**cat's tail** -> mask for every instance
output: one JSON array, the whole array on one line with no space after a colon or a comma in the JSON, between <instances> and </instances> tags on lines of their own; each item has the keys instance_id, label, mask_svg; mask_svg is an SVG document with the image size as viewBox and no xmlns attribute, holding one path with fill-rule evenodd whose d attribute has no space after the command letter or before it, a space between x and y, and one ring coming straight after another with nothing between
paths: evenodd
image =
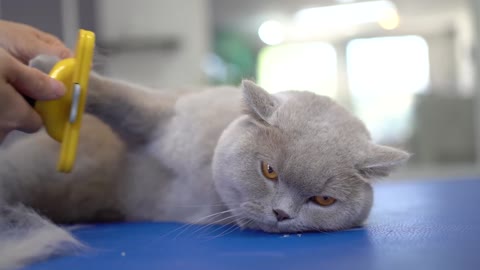
<instances>
[{"instance_id":1,"label":"cat's tail","mask_svg":"<svg viewBox=\"0 0 480 270\"><path fill-rule=\"evenodd\" d=\"M32 210L20 205L18 206L0 206L0 270L17 269L34 262L51 257L84 250L86 247L72 236L70 232L55 225Z\"/></svg>"}]
</instances>

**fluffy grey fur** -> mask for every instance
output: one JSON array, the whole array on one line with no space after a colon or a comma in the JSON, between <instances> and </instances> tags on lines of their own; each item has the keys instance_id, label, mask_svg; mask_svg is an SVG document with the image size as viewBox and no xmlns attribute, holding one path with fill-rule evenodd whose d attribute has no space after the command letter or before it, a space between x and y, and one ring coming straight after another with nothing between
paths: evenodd
<instances>
[{"instance_id":1,"label":"fluffy grey fur","mask_svg":"<svg viewBox=\"0 0 480 270\"><path fill-rule=\"evenodd\" d=\"M6 206L20 203L32 208L55 222L77 223L120 220L174 221L192 223L225 223L234 222L241 227L273 232L290 232L340 230L359 225L367 218L372 205L372 180L385 175L408 158L408 154L400 150L374 144L362 122L330 99L309 92L291 91L272 95L250 81L244 81L240 88L222 87L199 90L151 90L124 82L91 74L87 111L82 128L78 157L73 174L66 175L55 172L59 145L42 132L17 141L0 152L0 198ZM38 246L51 239L50 245L63 242L75 243L68 234L58 238L53 231L41 241L31 240L32 251L23 251L26 259L38 257ZM33 61L32 65L45 71L49 70L56 59L40 56ZM271 165L278 174L278 180L272 181L262 176L261 161ZM328 196L338 199L332 206L323 207L311 201L313 196ZM0 231L0 259L6 254L4 243L4 233ZM290 218L278 222L273 210L281 211ZM6 218L3 214L0 218L0 225ZM25 212L26 220L33 212Z\"/></svg>"}]
</instances>

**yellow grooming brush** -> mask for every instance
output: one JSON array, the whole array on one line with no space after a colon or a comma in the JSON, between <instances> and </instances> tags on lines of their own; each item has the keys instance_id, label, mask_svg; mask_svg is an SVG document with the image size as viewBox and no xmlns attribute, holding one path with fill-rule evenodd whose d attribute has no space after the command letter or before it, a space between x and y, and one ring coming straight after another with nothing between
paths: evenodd
<instances>
[{"instance_id":1,"label":"yellow grooming brush","mask_svg":"<svg viewBox=\"0 0 480 270\"><path fill-rule=\"evenodd\" d=\"M75 57L62 60L57 63L48 74L53 78L62 82L65 86L67 90L66 94L61 98L57 100L47 101L36 101L34 107L36 111L40 114L47 132L51 137L61 143L61 148L57 168L59 172L70 173L75 162L80 128L85 107L88 90L88 85L95 43L95 33L81 29L79 30L75 53Z\"/></svg>"}]
</instances>

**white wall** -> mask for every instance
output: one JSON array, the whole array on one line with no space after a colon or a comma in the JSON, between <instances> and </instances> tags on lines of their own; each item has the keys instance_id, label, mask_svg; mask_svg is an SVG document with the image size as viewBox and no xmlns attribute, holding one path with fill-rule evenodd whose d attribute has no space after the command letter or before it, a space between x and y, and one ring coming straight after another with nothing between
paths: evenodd
<instances>
[{"instance_id":1,"label":"white wall","mask_svg":"<svg viewBox=\"0 0 480 270\"><path fill-rule=\"evenodd\" d=\"M469 4L460 9L456 18L456 27L455 48L456 65L457 87L460 93L467 96L471 96L475 94L474 88L475 80L475 75L473 51L475 34L473 19Z\"/></svg>"},{"instance_id":2,"label":"white wall","mask_svg":"<svg viewBox=\"0 0 480 270\"><path fill-rule=\"evenodd\" d=\"M480 41L480 1L476 0L470 0L470 8L473 27L473 47L476 53L475 53L473 61L474 61L474 72L475 78L474 82L475 104L475 130L476 132L475 137L477 160L477 165L480 165L480 102Z\"/></svg>"},{"instance_id":3,"label":"white wall","mask_svg":"<svg viewBox=\"0 0 480 270\"><path fill-rule=\"evenodd\" d=\"M186 85L199 85L205 83L205 78L201 68L210 45L210 21L208 0L183 1L171 0L139 0L135 1L123 0L102 0L97 2L98 8L98 26L99 44L129 44L133 46L158 42L164 39L173 38L179 41L179 47L175 50L164 50L157 48L124 50L110 55L105 61L105 70L108 75L141 83L152 86L163 87Z\"/></svg>"},{"instance_id":4,"label":"white wall","mask_svg":"<svg viewBox=\"0 0 480 270\"><path fill-rule=\"evenodd\" d=\"M70 48L75 48L77 40L79 28L79 19L78 0L61 0L62 17L63 35L63 40L66 45Z\"/></svg>"},{"instance_id":5,"label":"white wall","mask_svg":"<svg viewBox=\"0 0 480 270\"><path fill-rule=\"evenodd\" d=\"M423 36L427 41L429 48L430 74L430 89L435 92L454 93L457 91L457 77L456 70L455 47L455 42L454 33L451 31L447 30L443 32L439 32Z\"/></svg>"}]
</instances>

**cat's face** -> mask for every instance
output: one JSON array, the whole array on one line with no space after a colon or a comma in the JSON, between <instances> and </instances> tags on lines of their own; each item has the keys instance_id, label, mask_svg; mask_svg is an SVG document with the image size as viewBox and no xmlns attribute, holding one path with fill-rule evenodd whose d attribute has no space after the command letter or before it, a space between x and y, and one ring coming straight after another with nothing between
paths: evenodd
<instances>
[{"instance_id":1,"label":"cat's face","mask_svg":"<svg viewBox=\"0 0 480 270\"><path fill-rule=\"evenodd\" d=\"M214 156L213 169L216 188L224 202L228 205L240 226L272 232L294 232L318 230L338 230L360 225L367 217L371 209L373 196L370 179L388 174L392 167L408 158L408 154L398 150L373 144L363 124L349 113L329 99L306 92L288 92L272 96L251 82L244 82L243 86L247 113L229 126L221 137Z\"/></svg>"}]
</instances>

